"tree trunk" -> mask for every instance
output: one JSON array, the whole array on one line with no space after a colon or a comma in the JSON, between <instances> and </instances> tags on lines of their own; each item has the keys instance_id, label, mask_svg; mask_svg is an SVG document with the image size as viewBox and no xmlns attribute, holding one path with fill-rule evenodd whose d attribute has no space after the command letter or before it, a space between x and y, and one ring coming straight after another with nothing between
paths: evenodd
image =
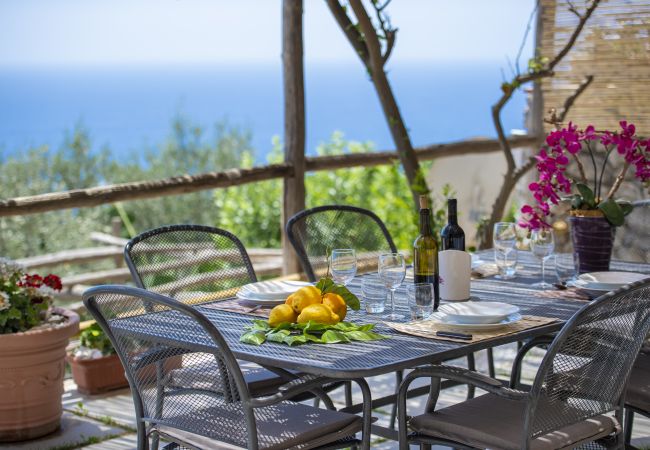
<instances>
[{"instance_id":1,"label":"tree trunk","mask_svg":"<svg viewBox=\"0 0 650 450\"><path fill-rule=\"evenodd\" d=\"M295 273L299 271L299 263L295 252L288 241L284 229L284 225L289 218L305 208L305 118L304 95L303 44L303 0L283 0L282 29L283 27L282 50L284 93L284 132L285 162L293 166L293 176L284 178L283 209L281 229L283 256L283 274Z\"/></svg>"}]
</instances>

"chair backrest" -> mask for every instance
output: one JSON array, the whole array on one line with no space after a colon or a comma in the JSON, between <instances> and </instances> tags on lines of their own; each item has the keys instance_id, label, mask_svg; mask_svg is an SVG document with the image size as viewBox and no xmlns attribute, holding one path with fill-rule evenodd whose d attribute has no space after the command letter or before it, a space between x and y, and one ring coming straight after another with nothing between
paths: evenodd
<instances>
[{"instance_id":1,"label":"chair backrest","mask_svg":"<svg viewBox=\"0 0 650 450\"><path fill-rule=\"evenodd\" d=\"M549 348L541 364L531 391L533 400L526 420L529 437L532 438L603 413L618 410L629 374L646 335L650 329L650 280L645 280L624 287L615 292L604 295L583 307L562 329Z\"/></svg>"},{"instance_id":2,"label":"chair backrest","mask_svg":"<svg viewBox=\"0 0 650 450\"><path fill-rule=\"evenodd\" d=\"M356 249L359 273L376 270L378 257L381 253L397 252L396 246L386 227L379 217L371 211L358 207L343 205L328 205L305 210L291 217L286 224L286 233L299 258L303 269L310 281L316 281L327 273L328 264L327 255L331 250L341 248L351 248Z\"/></svg>"},{"instance_id":3,"label":"chair backrest","mask_svg":"<svg viewBox=\"0 0 650 450\"><path fill-rule=\"evenodd\" d=\"M139 288L106 285L92 288L84 293L83 300L86 307L109 337L124 367L133 394L138 423L160 424L248 448L257 448L257 438L254 415L248 404L250 394L236 360L221 334L197 309L165 296ZM166 393L160 380L166 380L182 365L183 384L192 389L181 389L176 382L174 388ZM206 380L210 380L205 391L199 388ZM152 333L163 338L151 338Z\"/></svg>"},{"instance_id":4,"label":"chair backrest","mask_svg":"<svg viewBox=\"0 0 650 450\"><path fill-rule=\"evenodd\" d=\"M200 303L234 296L238 288L245 284L257 281L251 261L243 245L238 238L228 231L211 227L195 225L172 225L151 230L137 236L128 242L124 251L126 261L136 286L167 295L187 303Z\"/></svg>"}]
</instances>

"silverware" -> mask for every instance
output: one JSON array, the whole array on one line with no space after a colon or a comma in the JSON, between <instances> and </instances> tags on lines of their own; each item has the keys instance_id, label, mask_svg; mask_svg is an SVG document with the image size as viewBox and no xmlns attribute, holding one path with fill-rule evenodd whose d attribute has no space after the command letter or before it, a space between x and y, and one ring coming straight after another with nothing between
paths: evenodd
<instances>
[{"instance_id":1,"label":"silverware","mask_svg":"<svg viewBox=\"0 0 650 450\"><path fill-rule=\"evenodd\" d=\"M262 305L257 305L253 307L246 311L247 313L251 313L256 311L262 307Z\"/></svg>"},{"instance_id":2,"label":"silverware","mask_svg":"<svg viewBox=\"0 0 650 450\"><path fill-rule=\"evenodd\" d=\"M437 331L436 334L437 336L444 337L459 339L466 340L470 340L474 337L470 334L458 333L453 332L441 331Z\"/></svg>"}]
</instances>

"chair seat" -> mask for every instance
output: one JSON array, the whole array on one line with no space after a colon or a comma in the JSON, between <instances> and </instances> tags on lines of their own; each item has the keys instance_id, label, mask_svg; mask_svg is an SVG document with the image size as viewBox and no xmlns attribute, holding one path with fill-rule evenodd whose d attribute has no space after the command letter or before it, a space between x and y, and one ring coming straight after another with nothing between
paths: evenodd
<instances>
[{"instance_id":1,"label":"chair seat","mask_svg":"<svg viewBox=\"0 0 650 450\"><path fill-rule=\"evenodd\" d=\"M295 403L285 402L255 410L260 449L269 450L291 449L295 448L306 449L313 449L339 440L343 437L351 436L362 430L362 418L356 415L312 407ZM161 435L202 449L247 448L245 419L240 417L242 434L236 436L226 433L220 434L222 420L234 419L230 409L225 405L221 407L215 406L190 413L185 417L179 416L166 419L166 423L191 424L191 429L200 430L201 434L198 434L164 425L155 426Z\"/></svg>"},{"instance_id":2,"label":"chair seat","mask_svg":"<svg viewBox=\"0 0 650 450\"><path fill-rule=\"evenodd\" d=\"M196 367L185 367L178 369L170 370L166 385L170 387L201 389L211 391L222 392L221 378L216 375L218 369L216 364L211 363L209 369L203 364ZM261 368L246 368L243 372L244 377L248 385L251 396L256 397L268 395L277 392L277 388L290 380L286 379L271 371L260 367Z\"/></svg>"},{"instance_id":3,"label":"chair seat","mask_svg":"<svg viewBox=\"0 0 650 450\"><path fill-rule=\"evenodd\" d=\"M626 404L647 413L650 413L650 354L640 354L633 367L628 384L626 395Z\"/></svg>"},{"instance_id":4,"label":"chair seat","mask_svg":"<svg viewBox=\"0 0 650 450\"><path fill-rule=\"evenodd\" d=\"M487 394L437 411L412 418L409 422L409 427L418 434L455 442L478 448L496 448L506 450L519 450L521 446L522 432L524 426L526 402L509 400L492 394ZM599 438L621 430L618 422L612 417L600 415L537 437L531 441L531 450L549 450L572 448L585 441ZM538 405L538 412L545 409L543 405Z\"/></svg>"}]
</instances>

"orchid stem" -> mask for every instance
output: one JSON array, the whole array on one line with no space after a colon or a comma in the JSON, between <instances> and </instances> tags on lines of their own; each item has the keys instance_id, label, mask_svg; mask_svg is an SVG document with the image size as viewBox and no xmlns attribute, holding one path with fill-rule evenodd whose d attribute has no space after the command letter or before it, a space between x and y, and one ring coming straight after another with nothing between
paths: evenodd
<instances>
[{"instance_id":1,"label":"orchid stem","mask_svg":"<svg viewBox=\"0 0 650 450\"><path fill-rule=\"evenodd\" d=\"M608 162L609 157L613 149L613 147L606 147L606 154L605 159L602 166L600 177L599 176L598 189L597 198L601 198L602 188L602 182L606 166Z\"/></svg>"}]
</instances>

